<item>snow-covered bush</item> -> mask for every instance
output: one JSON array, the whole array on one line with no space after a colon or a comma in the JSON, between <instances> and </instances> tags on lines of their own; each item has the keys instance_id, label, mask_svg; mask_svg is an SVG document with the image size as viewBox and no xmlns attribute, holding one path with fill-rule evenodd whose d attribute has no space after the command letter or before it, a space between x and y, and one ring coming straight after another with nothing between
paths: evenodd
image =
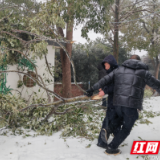
<instances>
[{"instance_id":1,"label":"snow-covered bush","mask_svg":"<svg viewBox=\"0 0 160 160\"><path fill-rule=\"evenodd\" d=\"M26 104L24 100L22 99L17 98L12 95L8 94L6 95L0 94L0 127L7 126L12 127L10 128L17 127L18 125L18 119L20 118L20 114L19 111L26 106Z\"/></svg>"}]
</instances>

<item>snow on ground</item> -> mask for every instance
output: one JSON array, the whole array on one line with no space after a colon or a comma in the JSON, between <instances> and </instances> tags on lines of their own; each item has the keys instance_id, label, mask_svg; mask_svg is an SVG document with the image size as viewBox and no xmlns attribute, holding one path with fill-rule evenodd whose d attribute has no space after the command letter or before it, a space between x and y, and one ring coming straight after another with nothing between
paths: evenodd
<instances>
[{"instance_id":1,"label":"snow on ground","mask_svg":"<svg viewBox=\"0 0 160 160\"><path fill-rule=\"evenodd\" d=\"M148 120L153 123L148 125L142 124L137 123L138 125L134 127L131 133L127 139L122 143L125 145L120 147L122 154L116 156L110 155L106 155L104 152L105 150L96 146L97 140L91 141L87 140L83 138L70 138L64 139L60 137L61 132L54 133L52 136L40 136L34 137L32 136L24 138L21 136L7 135L9 136L0 136L0 160L143 160L143 159L147 160L147 157L143 158L142 156L130 155L131 145L132 147L133 140L140 140L140 138L147 140L160 140L160 116L157 116L153 118L148 118ZM148 111L160 112L160 96L155 98L147 99L144 102L144 109ZM151 160L160 160L160 154L157 156L149 156Z\"/></svg>"}]
</instances>

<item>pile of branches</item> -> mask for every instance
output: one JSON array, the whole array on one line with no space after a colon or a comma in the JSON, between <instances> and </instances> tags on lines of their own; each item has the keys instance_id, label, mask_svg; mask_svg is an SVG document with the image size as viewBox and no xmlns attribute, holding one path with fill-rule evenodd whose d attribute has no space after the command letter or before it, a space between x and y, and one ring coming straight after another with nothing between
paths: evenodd
<instances>
[{"instance_id":1,"label":"pile of branches","mask_svg":"<svg viewBox=\"0 0 160 160\"><path fill-rule=\"evenodd\" d=\"M97 107L93 107L93 100L89 103L82 102L78 102L74 104L64 105L60 105L56 110L55 114L51 114L51 110L53 113L53 107L49 106L50 107L27 107L25 100L17 98L15 96L8 94L9 95L4 95L0 94L0 127L10 129L13 133L17 133L22 134L19 129L25 129L34 130L37 134L44 135L52 135L52 133L57 131L62 130L62 137L74 136L78 136L83 137L94 140L93 139L97 138L101 126L101 122L105 115L105 111L101 109L97 113ZM41 98L33 97L30 103L37 103L46 105L47 100Z\"/></svg>"}]
</instances>

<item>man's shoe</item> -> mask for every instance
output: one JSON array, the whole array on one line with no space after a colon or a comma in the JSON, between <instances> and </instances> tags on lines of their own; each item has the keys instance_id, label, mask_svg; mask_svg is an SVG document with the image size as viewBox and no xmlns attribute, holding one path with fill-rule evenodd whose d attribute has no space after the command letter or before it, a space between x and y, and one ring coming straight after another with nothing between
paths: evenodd
<instances>
[{"instance_id":1,"label":"man's shoe","mask_svg":"<svg viewBox=\"0 0 160 160\"><path fill-rule=\"evenodd\" d=\"M113 149L109 147L108 146L105 152L107 155L116 155L121 154L121 153L120 149L116 148L118 149Z\"/></svg>"},{"instance_id":2,"label":"man's shoe","mask_svg":"<svg viewBox=\"0 0 160 160\"><path fill-rule=\"evenodd\" d=\"M97 146L103 148L103 149L107 149L108 145L106 144L97 143Z\"/></svg>"},{"instance_id":3,"label":"man's shoe","mask_svg":"<svg viewBox=\"0 0 160 160\"><path fill-rule=\"evenodd\" d=\"M107 144L107 142L109 138L110 134L108 130L107 132L106 129L102 128L101 131L101 138L103 142Z\"/></svg>"}]
</instances>

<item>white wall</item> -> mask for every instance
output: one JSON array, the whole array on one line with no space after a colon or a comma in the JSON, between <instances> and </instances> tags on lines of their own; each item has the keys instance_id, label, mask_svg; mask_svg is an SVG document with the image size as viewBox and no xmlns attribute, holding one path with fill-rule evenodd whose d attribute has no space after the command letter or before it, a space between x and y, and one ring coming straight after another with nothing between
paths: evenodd
<instances>
[{"instance_id":1,"label":"white wall","mask_svg":"<svg viewBox=\"0 0 160 160\"><path fill-rule=\"evenodd\" d=\"M9 86L13 89L12 94L18 94L20 91L22 94L22 98L26 98L24 99L28 100L32 94L33 97L35 91L35 94L36 92L38 96L43 98L47 98L47 95L44 89L43 89L36 84L36 86L29 88L24 85L20 88L17 88L17 84L18 80L22 80L23 82L23 77L24 75L16 73L8 73L7 78L7 87ZM41 59L37 59L35 60L36 62L38 74L42 77L45 84L47 84L47 86L46 87L51 90L54 91L54 79L49 73L47 68L46 67L45 58ZM55 64L55 50L52 45L51 47L50 45L47 47L48 51L47 57L48 63L52 66L56 65ZM15 66L8 66L8 70L17 70L17 65L13 65ZM45 79L49 79L53 81L49 83L47 82L45 82ZM53 98L51 96L51 98L53 102ZM40 92L39 90L40 88ZM43 75L44 74L46 75Z\"/></svg>"}]
</instances>

